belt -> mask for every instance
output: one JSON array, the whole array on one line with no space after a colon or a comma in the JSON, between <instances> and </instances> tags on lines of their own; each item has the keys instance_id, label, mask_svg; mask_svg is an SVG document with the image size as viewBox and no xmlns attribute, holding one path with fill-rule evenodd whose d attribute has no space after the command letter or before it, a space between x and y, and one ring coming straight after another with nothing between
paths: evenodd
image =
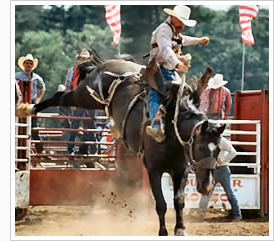
<instances>
[{"instance_id":1,"label":"belt","mask_svg":"<svg viewBox=\"0 0 274 241\"><path fill-rule=\"evenodd\" d=\"M151 45L151 49L158 47L158 44L156 43L152 43ZM148 52L148 53L142 56L142 58L146 58L150 56L150 52Z\"/></svg>"}]
</instances>

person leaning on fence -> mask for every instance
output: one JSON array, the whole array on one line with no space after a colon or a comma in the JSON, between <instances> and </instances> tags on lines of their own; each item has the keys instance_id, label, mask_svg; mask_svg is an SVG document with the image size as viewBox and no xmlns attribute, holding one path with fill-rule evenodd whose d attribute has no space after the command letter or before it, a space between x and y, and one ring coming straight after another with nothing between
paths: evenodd
<instances>
[{"instance_id":1,"label":"person leaning on fence","mask_svg":"<svg viewBox=\"0 0 274 241\"><path fill-rule=\"evenodd\" d=\"M59 115L62 116L72 116L72 112L71 108L62 106L60 106L59 109ZM61 124L62 128L67 128L67 129L71 127L71 120L69 119L60 119ZM62 137L63 141L68 141L69 139L70 132L66 131L62 131ZM62 92L66 91L66 89L65 85L61 84L59 84L58 87L58 91Z\"/></svg>"},{"instance_id":2,"label":"person leaning on fence","mask_svg":"<svg viewBox=\"0 0 274 241\"><path fill-rule=\"evenodd\" d=\"M209 80L208 85L208 86L204 91L201 96L201 101L199 109L206 114L209 119L219 120L220 119L227 119L230 113L232 105L232 100L230 90L224 86L228 81L223 80L223 75L221 74L216 74L214 77Z\"/></svg>"},{"instance_id":3,"label":"person leaning on fence","mask_svg":"<svg viewBox=\"0 0 274 241\"><path fill-rule=\"evenodd\" d=\"M197 21L189 19L191 10L188 6L175 6L173 10L166 8L163 11L169 15L165 22L158 26L152 34L150 53L143 57L150 56L150 61L155 58L160 65L160 69L163 76L163 80L162 87L166 81L176 81L178 77L175 73L175 69L181 73L186 73L189 67L188 63L191 57L190 54L184 56L180 55L181 49L184 46L201 44L208 45L210 40L208 37L203 37L199 38L182 35L181 32L185 26L194 27ZM149 114L151 125L146 128L146 133L154 138L157 142L162 142L165 138L164 133L160 130L164 130L164 126L161 127L160 120L164 111L160 108L161 98L157 90L150 88L149 91Z\"/></svg>"},{"instance_id":4,"label":"person leaning on fence","mask_svg":"<svg viewBox=\"0 0 274 241\"><path fill-rule=\"evenodd\" d=\"M16 73L15 77L19 85L22 95L23 103L31 102L33 104L39 104L42 99L45 93L46 88L42 77L32 71L38 66L38 59L33 57L32 54L28 54L25 56L23 56L18 59L18 65L22 71ZM31 134L33 140L40 140L39 131L32 131ZM31 118L31 128L38 127L38 122L37 118ZM38 153L42 153L43 149L43 145L40 143L36 143L35 146Z\"/></svg>"},{"instance_id":5,"label":"person leaning on fence","mask_svg":"<svg viewBox=\"0 0 274 241\"><path fill-rule=\"evenodd\" d=\"M75 66L69 69L67 77L65 82L66 90L71 90L77 87L78 82L79 78L79 70L78 65L81 63L92 60L92 56L88 50L85 48L80 51L80 53L75 56L77 62ZM77 117L89 117L94 118L95 114L95 110L86 109L80 108L74 108L72 111L72 116ZM88 154L90 151L90 154L95 154L97 150L96 145L90 145L90 149L88 153L89 145L85 144L80 144L78 154ZM82 136L82 141L96 141L94 133L90 132L85 132ZM94 120L83 120L83 125L84 129L95 129ZM81 120L71 120L71 128L76 129L80 127ZM75 144L68 144L68 153L73 154L75 153ZM69 141L75 141L77 134L76 132L70 132ZM84 163L89 167L94 167L93 163ZM80 167L80 164L74 163L73 167Z\"/></svg>"},{"instance_id":6,"label":"person leaning on fence","mask_svg":"<svg viewBox=\"0 0 274 241\"><path fill-rule=\"evenodd\" d=\"M96 133L96 138L98 142L102 141L103 133L102 131L106 129L109 129L110 125L111 125L110 120L106 119L102 119L105 117L107 117L107 116L104 110L98 109L96 110L95 111L95 115L97 118L95 122L95 126L96 128L99 132ZM99 144L97 148L97 153L100 154L101 154L103 148L101 147L103 146Z\"/></svg>"},{"instance_id":7,"label":"person leaning on fence","mask_svg":"<svg viewBox=\"0 0 274 241\"><path fill-rule=\"evenodd\" d=\"M217 183L220 183L224 189L228 200L231 206L231 215L232 221L240 221L242 218L241 211L239 206L238 201L235 195L232 187L231 174L228 164L237 154L236 150L234 148L230 142L226 138L222 137L221 138L219 145L220 152L218 156L216 169L213 170L214 184L211 192L207 195L202 195L199 203L198 216L203 219L204 215L204 212L207 207L215 187Z\"/></svg>"}]
</instances>

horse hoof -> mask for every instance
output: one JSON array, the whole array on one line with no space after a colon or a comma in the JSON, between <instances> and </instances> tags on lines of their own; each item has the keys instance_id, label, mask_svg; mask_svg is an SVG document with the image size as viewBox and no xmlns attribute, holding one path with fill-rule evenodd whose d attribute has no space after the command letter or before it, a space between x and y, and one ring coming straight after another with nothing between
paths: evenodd
<instances>
[{"instance_id":1,"label":"horse hoof","mask_svg":"<svg viewBox=\"0 0 274 241\"><path fill-rule=\"evenodd\" d=\"M187 236L187 235L184 229L180 228L175 231L175 236Z\"/></svg>"},{"instance_id":2,"label":"horse hoof","mask_svg":"<svg viewBox=\"0 0 274 241\"><path fill-rule=\"evenodd\" d=\"M24 118L32 115L33 113L34 115L34 104L31 104L23 103L18 105L17 105L15 109L15 115L20 118Z\"/></svg>"},{"instance_id":3,"label":"horse hoof","mask_svg":"<svg viewBox=\"0 0 274 241\"><path fill-rule=\"evenodd\" d=\"M159 236L168 236L168 233L166 229L164 230L160 230L159 232Z\"/></svg>"}]
</instances>

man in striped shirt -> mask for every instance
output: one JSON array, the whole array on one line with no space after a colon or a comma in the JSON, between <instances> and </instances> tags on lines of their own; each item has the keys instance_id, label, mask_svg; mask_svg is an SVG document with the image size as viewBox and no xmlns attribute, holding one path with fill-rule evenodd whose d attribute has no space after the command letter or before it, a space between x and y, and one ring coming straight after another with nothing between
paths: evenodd
<instances>
[{"instance_id":1,"label":"man in striped shirt","mask_svg":"<svg viewBox=\"0 0 274 241\"><path fill-rule=\"evenodd\" d=\"M232 100L230 90L223 86L228 82L224 80L223 79L223 75L221 74L216 74L214 77L209 80L208 85L208 86L202 94L201 97L200 110L206 114L209 119L215 119L213 120L223 119L227 119L230 113L231 108L232 104Z\"/></svg>"}]
</instances>

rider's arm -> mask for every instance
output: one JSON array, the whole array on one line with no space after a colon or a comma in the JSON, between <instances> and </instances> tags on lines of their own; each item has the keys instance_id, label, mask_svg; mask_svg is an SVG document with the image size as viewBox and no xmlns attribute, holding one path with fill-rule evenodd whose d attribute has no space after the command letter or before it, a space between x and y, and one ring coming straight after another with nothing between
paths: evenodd
<instances>
[{"instance_id":1,"label":"rider's arm","mask_svg":"<svg viewBox=\"0 0 274 241\"><path fill-rule=\"evenodd\" d=\"M183 35L182 36L182 42L183 46L195 45L200 44L204 44L206 46L209 44L210 38L205 36L198 38L199 37L194 37Z\"/></svg>"},{"instance_id":2,"label":"rider's arm","mask_svg":"<svg viewBox=\"0 0 274 241\"><path fill-rule=\"evenodd\" d=\"M161 57L164 60L165 64L169 66L171 70L172 69L175 69L176 67L180 62L180 61L177 56L172 49L172 40L171 42L172 36L173 34L171 28L166 24L164 24L160 26L160 27L155 33L155 39L158 45L160 58Z\"/></svg>"}]
</instances>

